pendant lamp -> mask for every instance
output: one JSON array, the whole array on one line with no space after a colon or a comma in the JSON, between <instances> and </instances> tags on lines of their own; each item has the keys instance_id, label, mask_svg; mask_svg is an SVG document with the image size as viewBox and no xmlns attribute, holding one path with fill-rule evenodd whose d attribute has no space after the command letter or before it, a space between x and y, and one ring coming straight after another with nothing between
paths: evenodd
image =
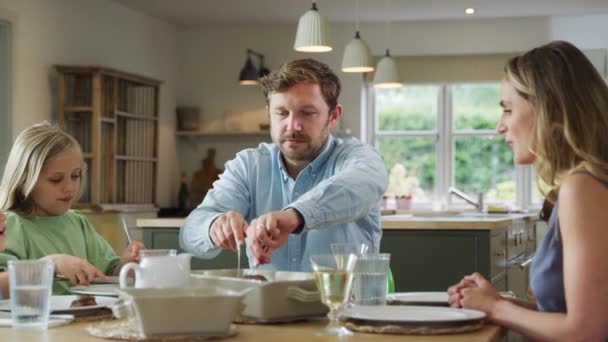
<instances>
[{"instance_id":1,"label":"pendant lamp","mask_svg":"<svg viewBox=\"0 0 608 342\"><path fill-rule=\"evenodd\" d=\"M302 52L324 52L333 51L330 42L329 26L326 17L320 14L316 5L316 1L312 1L312 8L300 17L298 24L296 36L294 44L294 50Z\"/></svg>"},{"instance_id":2,"label":"pendant lamp","mask_svg":"<svg viewBox=\"0 0 608 342\"><path fill-rule=\"evenodd\" d=\"M385 55L378 63L374 77L373 83L375 88L397 88L403 86L396 63L390 54L390 50L387 48ZM387 46L390 44L390 20L387 18L386 28ZM390 0L387 0L387 13L390 13Z\"/></svg>"},{"instance_id":3,"label":"pendant lamp","mask_svg":"<svg viewBox=\"0 0 608 342\"><path fill-rule=\"evenodd\" d=\"M403 86L399 73L397 66L393 58L391 57L389 49L387 49L385 55L378 63L374 77L373 83L375 88L397 88Z\"/></svg>"},{"instance_id":4,"label":"pendant lamp","mask_svg":"<svg viewBox=\"0 0 608 342\"><path fill-rule=\"evenodd\" d=\"M352 73L361 73L374 71L374 64L370 49L363 39L361 39L359 29L359 1L357 0L356 3L356 32L354 37L345 48L342 63L342 71Z\"/></svg>"}]
</instances>

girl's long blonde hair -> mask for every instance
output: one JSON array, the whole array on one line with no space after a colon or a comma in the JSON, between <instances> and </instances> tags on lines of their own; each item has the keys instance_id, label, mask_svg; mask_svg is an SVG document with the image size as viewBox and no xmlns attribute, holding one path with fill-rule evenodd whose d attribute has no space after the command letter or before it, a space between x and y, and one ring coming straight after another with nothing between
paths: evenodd
<instances>
[{"instance_id":1,"label":"girl's long blonde hair","mask_svg":"<svg viewBox=\"0 0 608 342\"><path fill-rule=\"evenodd\" d=\"M23 215L32 215L34 207L30 196L37 182L44 164L70 148L74 148L82 155L80 144L71 136L59 128L45 121L28 128L19 134L14 143L8 158L0 185L0 211L13 211ZM86 165L83 160L80 175L81 183L77 198L81 195L85 186L84 182L86 170Z\"/></svg>"},{"instance_id":2,"label":"girl's long blonde hair","mask_svg":"<svg viewBox=\"0 0 608 342\"><path fill-rule=\"evenodd\" d=\"M538 177L551 188L546 195L550 202L556 202L560 185L566 176L576 171L586 171L601 180L608 182L608 87L593 65L581 51L573 45L564 41L554 41L511 59L505 67L505 77L514 87L519 94L531 104L533 112L536 117L531 149L536 156L535 165Z\"/></svg>"}]
</instances>

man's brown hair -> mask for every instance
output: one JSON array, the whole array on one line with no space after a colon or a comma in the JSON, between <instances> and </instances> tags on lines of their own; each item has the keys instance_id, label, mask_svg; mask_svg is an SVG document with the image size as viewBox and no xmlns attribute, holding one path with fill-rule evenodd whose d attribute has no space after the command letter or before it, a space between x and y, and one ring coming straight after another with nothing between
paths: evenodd
<instances>
[{"instance_id":1,"label":"man's brown hair","mask_svg":"<svg viewBox=\"0 0 608 342\"><path fill-rule=\"evenodd\" d=\"M330 111L336 108L341 88L340 80L334 72L324 63L311 59L298 59L286 63L276 70L259 80L263 90L266 99L266 103L269 104L269 96L271 93L282 92L301 82L310 82L318 84L325 101L328 106Z\"/></svg>"}]
</instances>

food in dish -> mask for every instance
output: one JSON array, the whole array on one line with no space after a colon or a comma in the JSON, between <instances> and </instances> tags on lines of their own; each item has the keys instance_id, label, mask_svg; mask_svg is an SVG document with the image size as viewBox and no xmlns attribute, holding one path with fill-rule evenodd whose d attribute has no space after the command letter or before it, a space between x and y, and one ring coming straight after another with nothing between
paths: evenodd
<instances>
[{"instance_id":1,"label":"food in dish","mask_svg":"<svg viewBox=\"0 0 608 342\"><path fill-rule=\"evenodd\" d=\"M70 304L70 308L82 307L91 306L96 306L97 304L94 296L88 295L80 295Z\"/></svg>"}]
</instances>

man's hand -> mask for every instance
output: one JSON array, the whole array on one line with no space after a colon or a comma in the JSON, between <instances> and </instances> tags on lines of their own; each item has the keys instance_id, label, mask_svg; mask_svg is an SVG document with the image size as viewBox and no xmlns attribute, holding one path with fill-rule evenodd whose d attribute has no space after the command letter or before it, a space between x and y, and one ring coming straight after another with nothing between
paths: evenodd
<instances>
[{"instance_id":1,"label":"man's hand","mask_svg":"<svg viewBox=\"0 0 608 342\"><path fill-rule=\"evenodd\" d=\"M272 252L284 244L292 232L296 230L300 223L300 218L293 208L281 211L276 211L263 215L252 221L248 229L249 244L250 252L254 258L257 265L269 263L271 260L270 256Z\"/></svg>"},{"instance_id":2,"label":"man's hand","mask_svg":"<svg viewBox=\"0 0 608 342\"><path fill-rule=\"evenodd\" d=\"M245 239L247 229L248 225L242 216L237 211L230 211L216 218L214 222L213 222L209 231L210 237L215 246L236 251L237 243L240 246Z\"/></svg>"},{"instance_id":3,"label":"man's hand","mask_svg":"<svg viewBox=\"0 0 608 342\"><path fill-rule=\"evenodd\" d=\"M108 277L101 271L84 259L69 255L63 254L56 254L52 255L48 255L42 258L44 260L51 260L55 265L55 271L58 276L68 279L72 285L89 285L92 280L98 278L104 280L108 280Z\"/></svg>"}]
</instances>

